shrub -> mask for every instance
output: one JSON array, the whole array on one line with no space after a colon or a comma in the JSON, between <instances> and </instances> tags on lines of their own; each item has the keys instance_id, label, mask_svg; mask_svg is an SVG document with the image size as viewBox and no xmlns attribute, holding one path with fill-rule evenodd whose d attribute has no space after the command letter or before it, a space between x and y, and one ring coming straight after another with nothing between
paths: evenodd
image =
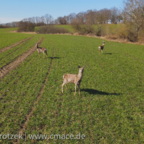
<instances>
[{"instance_id":1,"label":"shrub","mask_svg":"<svg viewBox=\"0 0 144 144\"><path fill-rule=\"evenodd\" d=\"M77 32L80 34L84 35L85 34L94 34L95 32L94 27L91 25L84 25L76 24L74 25L73 26L73 27L76 31Z\"/></svg>"},{"instance_id":2,"label":"shrub","mask_svg":"<svg viewBox=\"0 0 144 144\"><path fill-rule=\"evenodd\" d=\"M98 28L97 26L96 32L96 36L102 36L103 34L103 30L101 26L99 26Z\"/></svg>"},{"instance_id":3,"label":"shrub","mask_svg":"<svg viewBox=\"0 0 144 144\"><path fill-rule=\"evenodd\" d=\"M137 42L138 40L138 36L139 35L135 34L136 33L132 31L128 31L128 34L127 39L132 42Z\"/></svg>"},{"instance_id":4,"label":"shrub","mask_svg":"<svg viewBox=\"0 0 144 144\"><path fill-rule=\"evenodd\" d=\"M30 22L19 22L18 27L18 32L23 32L21 31L28 32L33 32L35 28L35 24L34 24Z\"/></svg>"},{"instance_id":5,"label":"shrub","mask_svg":"<svg viewBox=\"0 0 144 144\"><path fill-rule=\"evenodd\" d=\"M49 34L62 33L68 33L68 30L64 29L65 28L60 28L50 25L49 26L45 26L39 27L36 31L37 33L44 34Z\"/></svg>"},{"instance_id":6,"label":"shrub","mask_svg":"<svg viewBox=\"0 0 144 144\"><path fill-rule=\"evenodd\" d=\"M120 39L127 39L128 33L127 27L122 25L123 26L119 27L118 31L117 29L117 34Z\"/></svg>"},{"instance_id":7,"label":"shrub","mask_svg":"<svg viewBox=\"0 0 144 144\"><path fill-rule=\"evenodd\" d=\"M139 33L136 28L135 25L129 23L129 24L124 25L126 26L127 37L125 38L129 41L133 42L137 42L139 37Z\"/></svg>"}]
</instances>

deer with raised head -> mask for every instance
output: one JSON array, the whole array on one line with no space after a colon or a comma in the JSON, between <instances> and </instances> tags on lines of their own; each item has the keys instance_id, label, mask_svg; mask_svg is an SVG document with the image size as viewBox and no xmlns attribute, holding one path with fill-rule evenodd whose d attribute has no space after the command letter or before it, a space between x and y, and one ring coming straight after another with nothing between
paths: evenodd
<instances>
[{"instance_id":1,"label":"deer with raised head","mask_svg":"<svg viewBox=\"0 0 144 144\"><path fill-rule=\"evenodd\" d=\"M38 53L42 53L47 55L47 49L42 47L39 47L39 46L37 42L36 47Z\"/></svg>"},{"instance_id":2,"label":"deer with raised head","mask_svg":"<svg viewBox=\"0 0 144 144\"><path fill-rule=\"evenodd\" d=\"M80 85L82 80L84 69L84 67L82 67L78 66L79 69L78 74L64 74L63 77L62 89L62 93L63 93L63 89L64 85L68 84L69 83L74 83L75 85L75 91L74 96L76 94L77 86L79 90L79 96L80 94Z\"/></svg>"},{"instance_id":3,"label":"deer with raised head","mask_svg":"<svg viewBox=\"0 0 144 144\"><path fill-rule=\"evenodd\" d=\"M101 44L98 48L99 52L102 52L102 54L104 49L105 43L103 40L102 45Z\"/></svg>"}]
</instances>

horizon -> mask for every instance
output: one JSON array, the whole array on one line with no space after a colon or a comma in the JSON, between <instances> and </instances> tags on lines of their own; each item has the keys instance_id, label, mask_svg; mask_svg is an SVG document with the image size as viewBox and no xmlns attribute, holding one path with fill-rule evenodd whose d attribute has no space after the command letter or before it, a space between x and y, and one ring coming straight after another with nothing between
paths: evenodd
<instances>
[{"instance_id":1,"label":"horizon","mask_svg":"<svg viewBox=\"0 0 144 144\"><path fill-rule=\"evenodd\" d=\"M102 1L94 0L75 0L71 1L65 0L58 1L58 0L49 1L45 0L33 0L29 1L27 0L23 1L15 0L12 1L8 0L2 1L4 0L0 0L1 3L0 8L1 12L0 13L0 24L15 22L20 21L25 18L35 17L36 16L40 17L46 15L44 14L48 14L51 15L55 20L56 18L66 16L72 13L76 13L76 14L80 12L85 12L89 10L98 10L106 8L109 9L116 7L116 8L121 9L123 8L123 5L124 1L122 0L111 0L111 2L107 3L106 0L100 0Z\"/></svg>"}]
</instances>

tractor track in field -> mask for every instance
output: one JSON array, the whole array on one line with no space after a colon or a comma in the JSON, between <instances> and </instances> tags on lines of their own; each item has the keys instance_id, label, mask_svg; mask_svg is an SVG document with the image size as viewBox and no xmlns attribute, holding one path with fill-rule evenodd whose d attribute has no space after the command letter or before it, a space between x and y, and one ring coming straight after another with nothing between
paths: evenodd
<instances>
[{"instance_id":1,"label":"tractor track in field","mask_svg":"<svg viewBox=\"0 0 144 144\"><path fill-rule=\"evenodd\" d=\"M34 102L32 107L31 108L30 112L27 114L24 122L21 126L21 128L18 132L18 134L24 137L25 137L25 133L24 133L30 120L30 119L32 116L36 108L36 106L39 102L43 94L44 90L46 86L46 84L48 80L51 70L53 64L54 54L54 50L50 61L50 62L47 73L46 74L45 78L42 83L42 85L38 94L35 101ZM18 139L12 143L16 144L19 144L20 143L20 139Z\"/></svg>"},{"instance_id":2,"label":"tractor track in field","mask_svg":"<svg viewBox=\"0 0 144 144\"><path fill-rule=\"evenodd\" d=\"M1 68L0 69L0 80L2 78L7 74L14 69L19 65L29 56L36 50L36 48L34 45L31 49L21 55L15 60L6 65ZM42 39L38 41L40 43L44 40Z\"/></svg>"},{"instance_id":3,"label":"tractor track in field","mask_svg":"<svg viewBox=\"0 0 144 144\"><path fill-rule=\"evenodd\" d=\"M0 50L0 53L4 52L10 49L23 43L33 38L31 37L29 38L27 38L20 41L10 46L4 48Z\"/></svg>"},{"instance_id":4,"label":"tractor track in field","mask_svg":"<svg viewBox=\"0 0 144 144\"><path fill-rule=\"evenodd\" d=\"M18 50L22 47L19 47L15 49L16 50L11 52L10 52L3 57L7 57L12 54L16 52L15 51L17 51ZM31 38L33 37L29 38L22 42L21 44L25 44L25 42L30 41L28 40L33 39ZM4 58L2 57L1 59L0 57L0 61ZM12 46L11 48L13 48ZM20 44L19 43L19 45L20 45ZM17 44L17 46L18 46L18 45Z\"/></svg>"}]
</instances>

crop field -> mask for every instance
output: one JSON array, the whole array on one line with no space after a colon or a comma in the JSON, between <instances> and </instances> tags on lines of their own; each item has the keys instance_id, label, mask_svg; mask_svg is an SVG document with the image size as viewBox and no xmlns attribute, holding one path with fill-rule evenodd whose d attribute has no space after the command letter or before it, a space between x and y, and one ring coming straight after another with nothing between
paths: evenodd
<instances>
[{"instance_id":1,"label":"crop field","mask_svg":"<svg viewBox=\"0 0 144 144\"><path fill-rule=\"evenodd\" d=\"M13 44L22 40L26 38L31 37L31 35L20 34L16 33L12 33L13 30L16 30L14 29L2 29L1 27L0 32L0 41L1 43L0 47L0 51L4 48Z\"/></svg>"},{"instance_id":2,"label":"crop field","mask_svg":"<svg viewBox=\"0 0 144 144\"><path fill-rule=\"evenodd\" d=\"M0 42L2 46L0 44L0 50L24 39L28 39L20 44L0 53L0 68L10 64L11 62L15 61L24 53L30 50L37 42L41 40L40 46L45 47L48 51L48 56L41 54L43 53L38 54L36 50L33 52L15 68L10 71L0 79L0 132L1 136L0 143L5 144L11 143L34 144L90 144L140 144L144 143L144 45L128 44L115 42L105 41L105 48L104 53L99 53L97 47L102 43L102 39L93 38L84 36L62 35L43 35L17 34L6 31L0 34L2 36L7 34L7 38L13 35L7 44L4 44L5 40L0 37ZM64 93L62 94L61 90L62 78L63 74L68 73L77 74L79 65L84 67L84 75L81 84L81 94L74 95L74 84L68 84L64 88ZM5 138L7 134L22 135L19 139L11 139ZM73 138L66 138L65 135L72 135ZM84 137L83 138L76 137L79 135ZM18 37L17 35L22 35Z\"/></svg>"}]
</instances>

